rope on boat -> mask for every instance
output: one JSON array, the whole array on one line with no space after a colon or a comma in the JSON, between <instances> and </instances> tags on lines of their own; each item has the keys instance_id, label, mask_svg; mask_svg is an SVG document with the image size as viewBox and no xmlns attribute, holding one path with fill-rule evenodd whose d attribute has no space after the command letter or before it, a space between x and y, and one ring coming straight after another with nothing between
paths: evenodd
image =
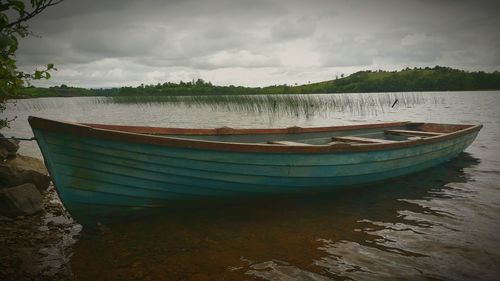
<instances>
[{"instance_id":1,"label":"rope on boat","mask_svg":"<svg viewBox=\"0 0 500 281\"><path fill-rule=\"evenodd\" d=\"M25 141L32 141L37 139L34 137L29 138L13 137L15 136L10 137L6 137L0 136L0 139L12 140Z\"/></svg>"}]
</instances>

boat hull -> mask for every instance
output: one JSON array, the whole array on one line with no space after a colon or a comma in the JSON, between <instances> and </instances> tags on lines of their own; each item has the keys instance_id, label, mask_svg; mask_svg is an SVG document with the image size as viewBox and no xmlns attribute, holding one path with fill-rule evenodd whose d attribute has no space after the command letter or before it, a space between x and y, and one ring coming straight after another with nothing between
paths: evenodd
<instances>
[{"instance_id":1,"label":"boat hull","mask_svg":"<svg viewBox=\"0 0 500 281\"><path fill-rule=\"evenodd\" d=\"M363 184L384 180L417 172L439 164L456 156L471 144L477 136L478 130L440 141L390 149L348 152L312 153L283 153L223 151L208 149L147 144L115 139L106 139L33 127L33 130L60 197L66 208L72 213L98 206L112 208L147 209L172 206L178 203L262 195L267 194L305 192L320 190L334 190L340 187Z\"/></svg>"}]
</instances>

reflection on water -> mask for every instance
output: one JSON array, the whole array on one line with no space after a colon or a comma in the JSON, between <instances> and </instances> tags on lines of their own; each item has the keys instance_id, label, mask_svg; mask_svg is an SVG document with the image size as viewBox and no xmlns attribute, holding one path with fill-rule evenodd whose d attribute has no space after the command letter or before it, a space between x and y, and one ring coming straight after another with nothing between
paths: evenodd
<instances>
[{"instance_id":1,"label":"reflection on water","mask_svg":"<svg viewBox=\"0 0 500 281\"><path fill-rule=\"evenodd\" d=\"M401 185L406 186L394 193L387 190L390 200L380 202L393 212L383 216L369 216L357 221L358 225L355 231L363 233L364 238L357 241L352 239L343 239L336 241L326 238L320 239L324 244L320 248L326 255L314 263L332 274L358 280L398 278L424 279L428 278L461 280L471 278L489 279L495 276L494 272L484 271L483 266L489 263L482 259L482 250L478 249L475 240L479 238L464 231L462 219L464 210L463 204L456 204L473 195L471 191L459 188L461 184L470 181L469 176L463 172L463 168L473 168L479 161L466 154L462 154L459 158L447 164L417 175L399 180L392 188Z\"/></svg>"},{"instance_id":2,"label":"reflection on water","mask_svg":"<svg viewBox=\"0 0 500 281\"><path fill-rule=\"evenodd\" d=\"M449 123L481 123L485 126L476 140L467 151L454 160L423 172L383 183L326 193L279 197L207 207L171 209L159 215L124 223L106 226L97 231L86 229L76 237L76 243L62 246L68 255L61 258L79 280L341 280L405 279L418 280L495 280L500 274L500 222L497 217L500 212L500 110L500 93L496 92L463 93L426 93L426 102L408 106L400 105L375 114L361 115L355 112L326 112L306 118L302 116L281 116L274 120L264 113L246 112L231 109L189 108L184 105L148 104L143 105L96 103L94 98L43 99L44 106L33 107L34 100L19 101L17 107L9 107L5 114L19 118L4 132L8 135L31 136L31 131L26 121L28 115L83 122L205 128L228 126L245 128L257 127L321 126L404 120ZM21 153L40 156L35 143L23 143Z\"/></svg>"},{"instance_id":3,"label":"reflection on water","mask_svg":"<svg viewBox=\"0 0 500 281\"><path fill-rule=\"evenodd\" d=\"M469 181L471 176L464 170L476 167L479 160L464 152L455 160L430 170L388 182L330 193L303 195L233 204L222 205L217 208L197 208L173 210L160 216L124 224L105 226L100 234L85 233L73 247L71 267L76 275L85 280L127 279L131 276L154 280L177 280L185 278L189 280L238 280L251 277L258 277L265 280L324 280L343 278L367 280L403 277L413 278L460 279L481 269L483 278L492 277L496 269L484 270L489 261L481 260L481 251L477 247L474 234L464 234L461 212L466 211L456 203L467 199L474 193L459 186Z\"/></svg>"}]
</instances>

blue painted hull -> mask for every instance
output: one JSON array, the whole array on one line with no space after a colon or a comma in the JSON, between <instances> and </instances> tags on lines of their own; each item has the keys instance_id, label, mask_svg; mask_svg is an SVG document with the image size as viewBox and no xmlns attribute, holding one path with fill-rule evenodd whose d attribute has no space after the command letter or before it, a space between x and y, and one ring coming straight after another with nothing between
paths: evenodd
<instances>
[{"instance_id":1,"label":"blue painted hull","mask_svg":"<svg viewBox=\"0 0 500 281\"><path fill-rule=\"evenodd\" d=\"M342 186L364 184L410 174L439 164L456 156L471 144L479 131L438 142L394 149L369 151L324 153L275 153L220 151L207 149L172 147L79 136L63 132L47 131L33 127L33 130L61 199L68 210L92 209L96 206L101 206L136 209L144 209L169 206L179 202L242 197L272 193L283 193L304 192L320 189L334 190Z\"/></svg>"},{"instance_id":2,"label":"blue painted hull","mask_svg":"<svg viewBox=\"0 0 500 281\"><path fill-rule=\"evenodd\" d=\"M61 200L74 217L90 216L103 218L112 215L123 216L126 210L153 210L174 206L194 204L212 201L231 201L237 199L279 194L331 190L346 186L365 184L414 173L444 162L456 156L472 143L482 126L456 125L441 125L445 131L455 128L459 131L442 137L406 141L382 140L386 128L401 128L401 124L386 123L383 128L366 125L348 129L335 127L306 129L289 134L270 130L259 131L257 135L246 132L223 134L219 138L232 138L228 141L213 141L180 139L173 137L162 137L89 127L84 125L54 121L33 117L30 123ZM317 142L319 137L346 134L357 135L362 132L372 137L379 136L378 143L390 143L381 145L356 145L340 146L336 144L300 146L294 145L290 147L255 143L255 139L277 138L292 140L306 136L314 137L312 141ZM218 138L218 134L195 135L199 132L195 130L187 138ZM251 140L246 144L235 142L243 139ZM433 128L436 124L429 123L426 128ZM179 129L170 129L178 133Z\"/></svg>"}]
</instances>

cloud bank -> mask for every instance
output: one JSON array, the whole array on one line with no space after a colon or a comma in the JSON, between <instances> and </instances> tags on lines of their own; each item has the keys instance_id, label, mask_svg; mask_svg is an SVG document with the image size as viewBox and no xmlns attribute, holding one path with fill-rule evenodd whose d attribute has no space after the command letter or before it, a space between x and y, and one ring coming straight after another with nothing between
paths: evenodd
<instances>
[{"instance_id":1,"label":"cloud bank","mask_svg":"<svg viewBox=\"0 0 500 281\"><path fill-rule=\"evenodd\" d=\"M86 87L110 87L202 78L221 85L234 84L252 86L303 83L333 79L337 75L368 69L400 69L406 67L443 65L470 70L500 70L500 5L496 1L432 0L381 0L377 1L345 0L324 1L266 0L186 0L182 1L138 0L87 1L68 0L46 11L30 22L30 26L35 35L21 41L17 58L22 69L27 70L52 62L59 69L50 80L36 83L43 86L65 84Z\"/></svg>"}]
</instances>

